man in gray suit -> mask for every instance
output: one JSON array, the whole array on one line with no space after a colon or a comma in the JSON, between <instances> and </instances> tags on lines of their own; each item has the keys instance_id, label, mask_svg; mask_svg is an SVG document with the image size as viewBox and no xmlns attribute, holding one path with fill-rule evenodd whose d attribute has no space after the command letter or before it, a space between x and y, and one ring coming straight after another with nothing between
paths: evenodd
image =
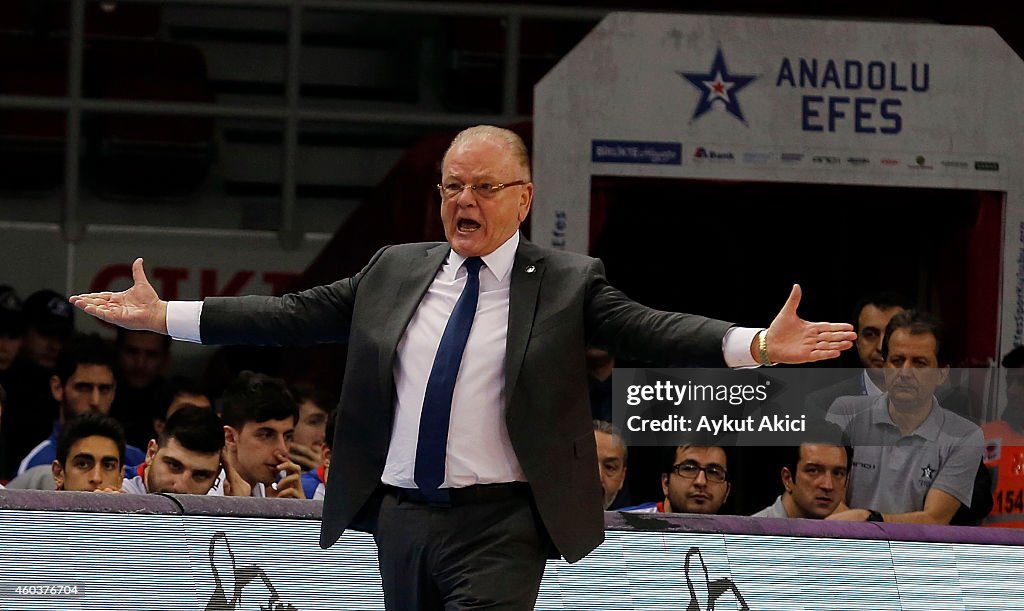
<instances>
[{"instance_id":1,"label":"man in gray suit","mask_svg":"<svg viewBox=\"0 0 1024 611\"><path fill-rule=\"evenodd\" d=\"M320 544L331 546L346 528L366 528L375 534L387 608L533 608L546 558L559 554L573 563L603 541L602 497L586 385L585 347L592 344L620 356L664 363L744 366L834 358L856 338L850 325L804 322L795 313L801 295L797 286L769 329L746 329L698 316L655 311L635 303L607 283L601 262L582 255L542 248L520 238L519 227L530 211L533 193L527 149L515 133L489 126L476 126L457 135L444 158L439 193L447 243L408 244L382 248L359 274L327 285L284 297L207 298L203 304L161 301L144 276L141 258L132 266L136 284L126 292L82 295L72 301L88 313L122 326L149 329L204 343L290 344L347 341L349 351L333 446L332 471L327 486Z\"/></svg>"}]
</instances>

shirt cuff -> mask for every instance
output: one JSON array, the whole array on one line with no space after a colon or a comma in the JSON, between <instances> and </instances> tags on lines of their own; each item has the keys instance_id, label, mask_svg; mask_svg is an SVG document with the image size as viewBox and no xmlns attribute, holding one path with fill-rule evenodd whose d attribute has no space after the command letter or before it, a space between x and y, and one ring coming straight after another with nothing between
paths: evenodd
<instances>
[{"instance_id":1,"label":"shirt cuff","mask_svg":"<svg viewBox=\"0 0 1024 611\"><path fill-rule=\"evenodd\" d=\"M167 305L166 320L168 335L177 340L201 343L200 330L200 319L203 305L203 301L169 301Z\"/></svg>"},{"instance_id":2,"label":"shirt cuff","mask_svg":"<svg viewBox=\"0 0 1024 611\"><path fill-rule=\"evenodd\" d=\"M733 327L726 331L722 343L723 355L728 368L747 368L760 366L759 362L753 358L750 352L750 346L755 336L763 329L759 328Z\"/></svg>"}]
</instances>

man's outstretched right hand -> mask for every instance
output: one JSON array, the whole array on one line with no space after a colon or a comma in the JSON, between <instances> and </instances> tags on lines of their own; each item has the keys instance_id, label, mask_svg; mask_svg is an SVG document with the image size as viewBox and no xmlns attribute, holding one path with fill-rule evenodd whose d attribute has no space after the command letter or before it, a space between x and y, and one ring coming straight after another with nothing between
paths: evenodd
<instances>
[{"instance_id":1,"label":"man's outstretched right hand","mask_svg":"<svg viewBox=\"0 0 1024 611\"><path fill-rule=\"evenodd\" d=\"M112 324L129 329L154 331L163 334L167 333L166 317L167 303L161 300L145 275L142 258L138 258L132 263L133 286L124 291L114 293L110 292L93 293L71 296L69 301L87 313Z\"/></svg>"}]
</instances>

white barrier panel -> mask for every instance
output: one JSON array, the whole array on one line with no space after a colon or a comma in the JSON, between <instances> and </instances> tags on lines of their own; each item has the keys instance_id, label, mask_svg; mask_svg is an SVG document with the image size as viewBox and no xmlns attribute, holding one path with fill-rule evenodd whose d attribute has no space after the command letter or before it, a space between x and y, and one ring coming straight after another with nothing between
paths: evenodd
<instances>
[{"instance_id":1,"label":"white barrier panel","mask_svg":"<svg viewBox=\"0 0 1024 611\"><path fill-rule=\"evenodd\" d=\"M278 611L382 610L383 606L374 545L370 536L349 531L330 551L318 548L319 521L314 519L239 517L211 515L150 515L7 509L0 512L4 527L0 539L0 610L232 611L267 609ZM1024 585L1016 576L1024 573L1024 546L1010 545L872 540L828 537L679 532L707 518L648 519L651 527L668 526L677 532L610 531L603 546L576 565L550 560L541 589L537 609L685 609L692 611L743 609L798 611L1020 609ZM770 529L784 521L747 519L742 524ZM1017 532L1002 531L1009 542L1021 542ZM976 529L977 533L992 535L992 529ZM925 533L945 532L934 527Z\"/></svg>"}]
</instances>

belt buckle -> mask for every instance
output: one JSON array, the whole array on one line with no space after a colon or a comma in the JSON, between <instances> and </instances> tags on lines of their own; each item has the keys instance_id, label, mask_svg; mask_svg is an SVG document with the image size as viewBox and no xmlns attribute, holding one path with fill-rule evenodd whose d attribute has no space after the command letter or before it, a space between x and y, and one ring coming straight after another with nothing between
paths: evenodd
<instances>
[{"instance_id":1,"label":"belt buckle","mask_svg":"<svg viewBox=\"0 0 1024 611\"><path fill-rule=\"evenodd\" d=\"M452 503L451 499L451 495L448 489L438 489L430 490L393 487L400 502L408 502L425 505L432 507L451 507Z\"/></svg>"},{"instance_id":2,"label":"belt buckle","mask_svg":"<svg viewBox=\"0 0 1024 611\"><path fill-rule=\"evenodd\" d=\"M418 489L416 495L421 502L431 507L442 507L446 508L452 506L452 495L448 489L438 488L437 489L429 490Z\"/></svg>"}]
</instances>

